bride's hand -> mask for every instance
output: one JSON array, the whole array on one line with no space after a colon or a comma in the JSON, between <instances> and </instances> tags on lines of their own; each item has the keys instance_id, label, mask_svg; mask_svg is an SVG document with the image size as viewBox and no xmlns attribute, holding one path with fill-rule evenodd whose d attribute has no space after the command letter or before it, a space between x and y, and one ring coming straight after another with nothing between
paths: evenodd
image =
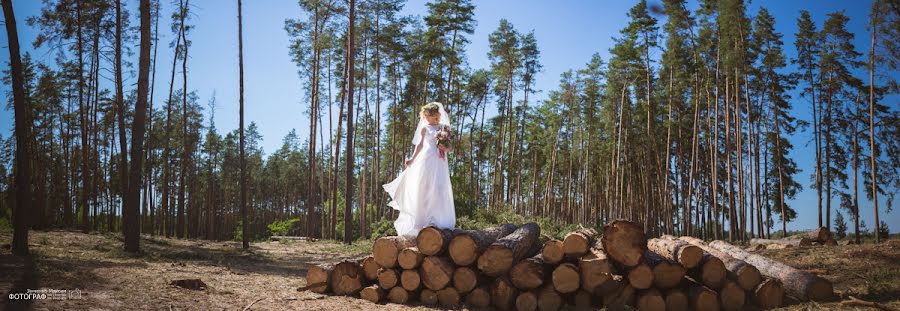
<instances>
[{"instance_id":1,"label":"bride's hand","mask_svg":"<svg viewBox=\"0 0 900 311\"><path fill-rule=\"evenodd\" d=\"M407 159L405 162L405 167L403 168L407 168L412 164L413 160L414 159Z\"/></svg>"}]
</instances>

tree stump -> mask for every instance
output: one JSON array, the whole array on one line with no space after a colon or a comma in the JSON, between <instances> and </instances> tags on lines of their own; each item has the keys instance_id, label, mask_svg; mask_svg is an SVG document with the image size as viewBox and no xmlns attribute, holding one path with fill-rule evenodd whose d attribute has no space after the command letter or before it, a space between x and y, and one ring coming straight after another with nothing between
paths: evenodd
<instances>
[{"instance_id":1,"label":"tree stump","mask_svg":"<svg viewBox=\"0 0 900 311\"><path fill-rule=\"evenodd\" d=\"M455 237L451 240L448 250L451 258L456 265L463 266L467 266L475 263L479 256L492 244L498 239L510 234L516 230L517 226L510 224L505 224L500 226L489 228L482 230L463 230L457 233Z\"/></svg>"}]
</instances>

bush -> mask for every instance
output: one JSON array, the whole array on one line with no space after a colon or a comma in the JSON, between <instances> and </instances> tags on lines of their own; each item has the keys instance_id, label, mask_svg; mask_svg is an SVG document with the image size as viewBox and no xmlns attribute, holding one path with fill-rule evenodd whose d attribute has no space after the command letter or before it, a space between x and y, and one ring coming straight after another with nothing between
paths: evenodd
<instances>
[{"instance_id":1,"label":"bush","mask_svg":"<svg viewBox=\"0 0 900 311\"><path fill-rule=\"evenodd\" d=\"M386 236L393 236L397 235L396 230L393 225L393 221L383 218L376 222L371 225L371 238L375 239Z\"/></svg>"},{"instance_id":2,"label":"bush","mask_svg":"<svg viewBox=\"0 0 900 311\"><path fill-rule=\"evenodd\" d=\"M842 239L846 237L846 233L848 228L843 216L840 212L837 212L835 220L835 226L834 230L835 234L838 239Z\"/></svg>"},{"instance_id":3,"label":"bush","mask_svg":"<svg viewBox=\"0 0 900 311\"><path fill-rule=\"evenodd\" d=\"M294 224L300 221L298 217L280 221L277 220L266 226L267 227L271 235L276 236L285 236L290 234L293 230Z\"/></svg>"},{"instance_id":4,"label":"bush","mask_svg":"<svg viewBox=\"0 0 900 311\"><path fill-rule=\"evenodd\" d=\"M879 227L878 234L881 239L889 239L890 235L890 231L888 226L886 222L882 221L880 221L880 225Z\"/></svg>"}]
</instances>

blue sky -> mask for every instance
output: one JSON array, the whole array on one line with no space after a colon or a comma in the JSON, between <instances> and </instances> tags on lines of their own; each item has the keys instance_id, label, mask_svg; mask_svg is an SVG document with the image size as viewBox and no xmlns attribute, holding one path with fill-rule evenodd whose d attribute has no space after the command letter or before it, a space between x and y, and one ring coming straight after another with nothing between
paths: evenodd
<instances>
[{"instance_id":1,"label":"blue sky","mask_svg":"<svg viewBox=\"0 0 900 311\"><path fill-rule=\"evenodd\" d=\"M477 24L466 51L471 68L488 68L488 34L498 27L501 17L509 20L520 32L535 31L544 69L536 78L537 99L545 98L546 92L556 87L561 73L567 70L581 68L595 52L608 61L613 39L627 23L626 13L635 1L593 1L485 0L476 2L475 17ZM288 53L288 38L283 28L285 18L300 17L301 11L295 0L244 0L245 120L256 122L264 139L262 146L268 152L280 147L282 138L294 127L303 138L307 136L308 121L304 114L307 101L303 96L302 83ZM215 112L215 121L219 129L233 130L238 124L238 78L236 1L191 0L194 30L188 36L193 42L188 63L188 88L197 91L202 104L215 92L218 106ZM754 15L763 5L776 17L776 29L784 35L785 49L790 58L794 55L793 43L800 9L808 9L819 27L829 12L843 11L850 17L849 30L856 34L856 49L864 53L868 47L866 21L870 1L844 1L830 0L810 1L789 0L785 1L753 1L749 6L749 14ZM792 139L795 149L792 155L802 169L799 178L806 189L789 203L799 211L799 218L788 224L791 229L811 228L816 226L816 195L808 176L814 171L814 148L808 144L813 133L799 131ZM168 90L167 80L171 72L172 51L167 46L173 37L168 30L169 16L173 6L171 1L163 0L163 18L160 25L161 38L157 64L155 99L164 98ZM45 49L35 50L30 46L37 34L37 30L27 26L23 20L40 12L41 1L14 0L21 45L38 61L52 63L54 54ZM794 94L795 116L807 120L812 119L809 101ZM426 12L425 0L409 0L404 8L403 14L424 16ZM882 217L894 231L900 230L900 212L884 213L884 199L880 198ZM12 112L4 109L0 113L0 134L7 138L11 133ZM875 224L870 202L863 202L861 208L862 218L871 228ZM124 0L125 7L136 15L138 0ZM8 54L5 50L0 56L0 62L7 64ZM136 84L136 76L126 77L126 83ZM8 42L4 31L0 43L5 47ZM1 85L0 92L8 95L8 85ZM897 97L893 97L891 105L897 110ZM690 10L696 9L696 3L691 2ZM132 63L137 63L136 52ZM857 76L866 77L861 71Z\"/></svg>"}]
</instances>

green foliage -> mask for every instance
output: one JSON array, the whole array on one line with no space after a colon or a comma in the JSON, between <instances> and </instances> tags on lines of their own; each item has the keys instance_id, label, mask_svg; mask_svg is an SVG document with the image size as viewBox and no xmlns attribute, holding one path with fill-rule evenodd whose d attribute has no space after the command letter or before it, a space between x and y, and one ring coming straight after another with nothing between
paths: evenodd
<instances>
[{"instance_id":1,"label":"green foliage","mask_svg":"<svg viewBox=\"0 0 900 311\"><path fill-rule=\"evenodd\" d=\"M878 234L881 239L888 239L890 236L890 230L887 223L882 220L879 225Z\"/></svg>"},{"instance_id":2,"label":"green foliage","mask_svg":"<svg viewBox=\"0 0 900 311\"><path fill-rule=\"evenodd\" d=\"M835 224L834 231L835 234L838 239L842 239L846 237L846 233L848 228L843 216L840 212L837 212L835 220Z\"/></svg>"},{"instance_id":3,"label":"green foliage","mask_svg":"<svg viewBox=\"0 0 900 311\"><path fill-rule=\"evenodd\" d=\"M14 229L13 228L11 221L6 217L0 217L0 232L10 232Z\"/></svg>"},{"instance_id":4,"label":"green foliage","mask_svg":"<svg viewBox=\"0 0 900 311\"><path fill-rule=\"evenodd\" d=\"M389 236L393 236L397 235L396 230L393 225L393 221L383 218L375 222L371 226L371 239L376 239L380 237Z\"/></svg>"},{"instance_id":5,"label":"green foliage","mask_svg":"<svg viewBox=\"0 0 900 311\"><path fill-rule=\"evenodd\" d=\"M301 220L298 218L290 218L292 219L282 220L281 221L277 220L266 226L269 230L271 235L275 236L279 236L290 235L288 234L294 230L294 224Z\"/></svg>"}]
</instances>

